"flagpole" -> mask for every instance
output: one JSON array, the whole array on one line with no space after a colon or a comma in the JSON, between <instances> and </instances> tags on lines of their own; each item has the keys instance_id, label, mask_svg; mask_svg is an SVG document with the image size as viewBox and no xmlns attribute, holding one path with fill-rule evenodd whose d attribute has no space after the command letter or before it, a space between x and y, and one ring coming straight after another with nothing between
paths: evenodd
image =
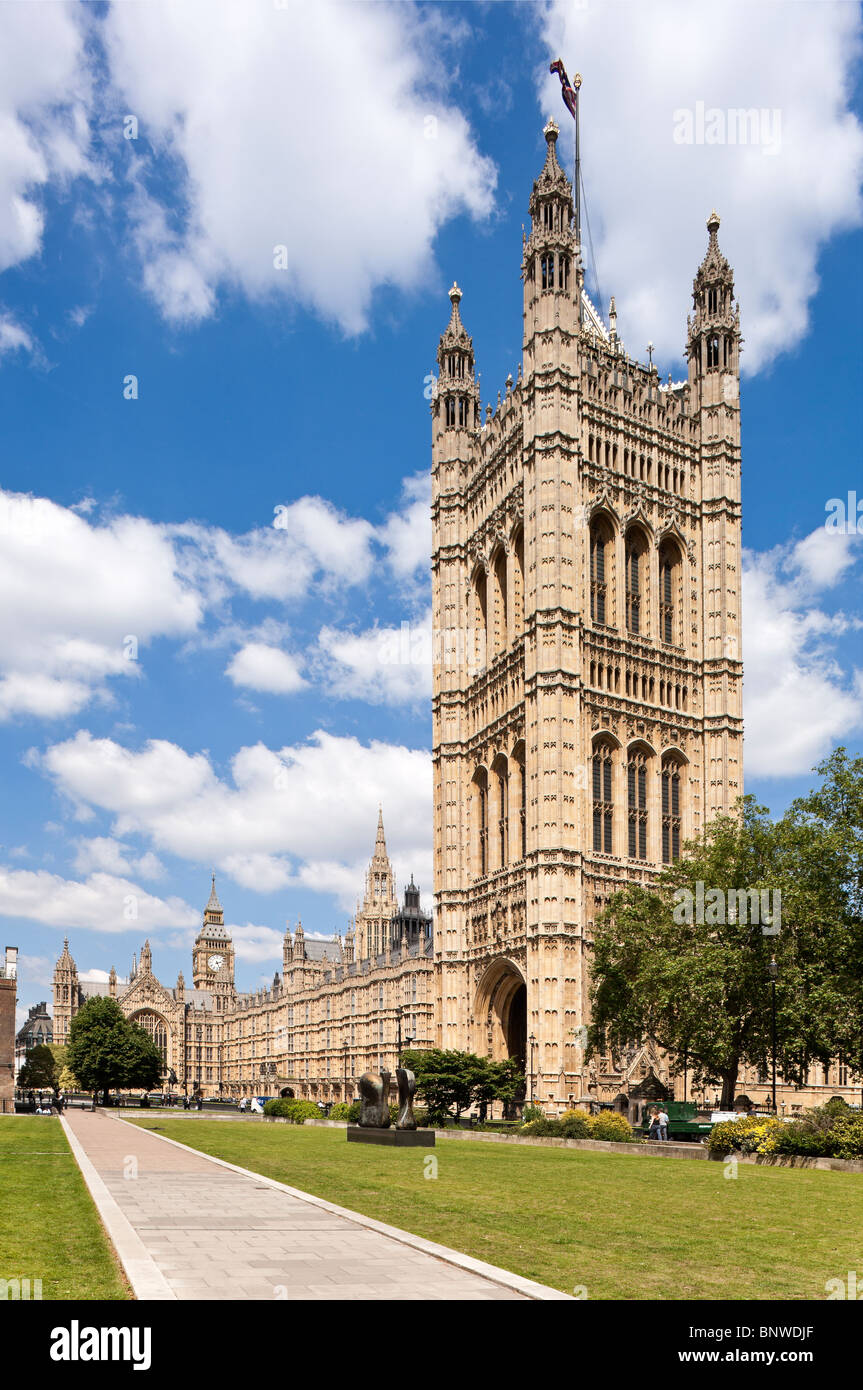
<instances>
[{"instance_id":1,"label":"flagpole","mask_svg":"<svg viewBox=\"0 0 863 1390\"><path fill-rule=\"evenodd\" d=\"M584 259L582 251L581 234L581 169L580 146L580 89L582 82L581 75L576 72L573 85L576 94L575 109L575 179L574 202L575 228L578 263L583 272ZM576 280L578 302L577 313L579 328L583 322L583 304L580 280L577 273Z\"/></svg>"},{"instance_id":2,"label":"flagpole","mask_svg":"<svg viewBox=\"0 0 863 1390\"><path fill-rule=\"evenodd\" d=\"M582 84L581 75L576 72L573 85L576 93L575 112L575 198L574 203L576 240L580 252L581 249L581 214L580 198L581 170L580 147L580 104L579 91Z\"/></svg>"}]
</instances>

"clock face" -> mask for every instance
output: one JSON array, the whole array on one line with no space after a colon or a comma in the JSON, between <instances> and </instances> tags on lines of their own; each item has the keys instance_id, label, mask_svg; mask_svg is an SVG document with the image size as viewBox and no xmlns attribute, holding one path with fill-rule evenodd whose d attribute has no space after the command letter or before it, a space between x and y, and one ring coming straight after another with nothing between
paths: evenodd
<instances>
[{"instance_id":1,"label":"clock face","mask_svg":"<svg viewBox=\"0 0 863 1390\"><path fill-rule=\"evenodd\" d=\"M213 954L208 957L207 964L209 969L213 971L217 971L221 969L225 960L224 956L220 954Z\"/></svg>"}]
</instances>

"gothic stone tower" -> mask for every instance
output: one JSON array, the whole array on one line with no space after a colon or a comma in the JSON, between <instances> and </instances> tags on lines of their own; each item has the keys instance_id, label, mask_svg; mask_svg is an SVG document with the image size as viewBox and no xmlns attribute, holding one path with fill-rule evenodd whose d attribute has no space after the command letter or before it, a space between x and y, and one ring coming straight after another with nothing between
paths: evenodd
<instances>
[{"instance_id":1,"label":"gothic stone tower","mask_svg":"<svg viewBox=\"0 0 863 1390\"><path fill-rule=\"evenodd\" d=\"M472 341L461 322L459 287L451 289L452 313L438 350L439 377L432 407L434 697L433 716L437 1045L520 1057L533 1077L536 1097L559 1107L588 1094L611 1099L627 1079L625 1063L602 1059L588 1071L583 1046L591 926L610 893L630 880L646 881L717 813L732 808L741 791L739 327L731 270L718 249L716 214L708 220L709 246L694 283L694 315L688 328L688 382L660 384L656 367L632 361L618 338L613 300L607 329L584 291L570 185L556 158L557 125L548 122L546 162L530 196L531 231L523 246L524 369L481 423Z\"/></svg>"},{"instance_id":2,"label":"gothic stone tower","mask_svg":"<svg viewBox=\"0 0 863 1390\"><path fill-rule=\"evenodd\" d=\"M224 925L224 913L215 889L215 875L213 875L210 896L203 915L202 926L196 938L193 950L193 983L195 988L213 991L215 1008L222 1013L229 1008L235 994L234 981L234 950L232 941Z\"/></svg>"}]
</instances>

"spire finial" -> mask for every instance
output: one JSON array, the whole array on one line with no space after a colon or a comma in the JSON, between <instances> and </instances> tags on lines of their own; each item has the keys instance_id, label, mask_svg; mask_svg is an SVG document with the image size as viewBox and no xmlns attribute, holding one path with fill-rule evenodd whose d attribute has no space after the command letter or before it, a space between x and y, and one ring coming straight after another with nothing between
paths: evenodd
<instances>
[{"instance_id":1,"label":"spire finial","mask_svg":"<svg viewBox=\"0 0 863 1390\"><path fill-rule=\"evenodd\" d=\"M448 293L451 301L454 307L458 305L464 294L458 286L456 281L454 281L452 286Z\"/></svg>"}]
</instances>

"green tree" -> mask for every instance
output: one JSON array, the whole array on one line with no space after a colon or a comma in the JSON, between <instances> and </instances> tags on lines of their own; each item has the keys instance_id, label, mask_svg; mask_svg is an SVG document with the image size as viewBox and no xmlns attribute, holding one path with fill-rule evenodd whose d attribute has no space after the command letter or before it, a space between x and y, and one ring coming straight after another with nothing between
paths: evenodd
<instances>
[{"instance_id":1,"label":"green tree","mask_svg":"<svg viewBox=\"0 0 863 1390\"><path fill-rule=\"evenodd\" d=\"M477 1061L485 1064L478 1069L472 1098L480 1107L480 1116L484 1118L488 1104L494 1101L503 1102L505 1115L510 1109L517 1097L524 1094L524 1075L518 1061L514 1058L497 1061L477 1058Z\"/></svg>"},{"instance_id":2,"label":"green tree","mask_svg":"<svg viewBox=\"0 0 863 1390\"><path fill-rule=\"evenodd\" d=\"M111 998L93 997L81 1008L71 1022L67 1057L69 1065L83 1088L93 1092L95 1105L101 1093L105 1098L110 1089L124 1086L150 1088L159 1084L163 1068L160 1051L146 1032L127 1021L118 1003Z\"/></svg>"},{"instance_id":3,"label":"green tree","mask_svg":"<svg viewBox=\"0 0 863 1390\"><path fill-rule=\"evenodd\" d=\"M27 1051L24 1063L19 1072L17 1084L20 1088L28 1090L49 1090L56 1091L58 1074L55 1059L49 1045L41 1044Z\"/></svg>"},{"instance_id":4,"label":"green tree","mask_svg":"<svg viewBox=\"0 0 863 1390\"><path fill-rule=\"evenodd\" d=\"M60 1044L48 1044L54 1057L57 1071L57 1079L56 1084L58 1090L65 1091L76 1090L80 1088L77 1079L68 1064L68 1049L66 1045Z\"/></svg>"},{"instance_id":5,"label":"green tree","mask_svg":"<svg viewBox=\"0 0 863 1390\"><path fill-rule=\"evenodd\" d=\"M444 1119L453 1115L457 1119L473 1103L487 1103L492 1100L510 1101L517 1092L521 1074L515 1061L494 1062L471 1053L452 1050L431 1049L427 1051L412 1050L404 1052L404 1064L415 1072L418 1091L424 1099L431 1119Z\"/></svg>"},{"instance_id":6,"label":"green tree","mask_svg":"<svg viewBox=\"0 0 863 1390\"><path fill-rule=\"evenodd\" d=\"M719 816L700 837L684 846L684 858L662 872L651 889L632 884L611 899L594 930L589 1051L613 1050L651 1038L689 1070L695 1084L722 1084L722 1106L732 1105L741 1064L768 1068L771 1054L771 997L768 968L772 955L777 961L777 1068L786 1080L799 1081L812 1061L828 1062L860 1022L860 1013L848 996L848 972L858 953L840 842L811 817L791 813L775 824L751 798L744 798L740 816ZM730 891L755 890L781 896L781 924L777 934L768 934L729 898Z\"/></svg>"}]
</instances>

